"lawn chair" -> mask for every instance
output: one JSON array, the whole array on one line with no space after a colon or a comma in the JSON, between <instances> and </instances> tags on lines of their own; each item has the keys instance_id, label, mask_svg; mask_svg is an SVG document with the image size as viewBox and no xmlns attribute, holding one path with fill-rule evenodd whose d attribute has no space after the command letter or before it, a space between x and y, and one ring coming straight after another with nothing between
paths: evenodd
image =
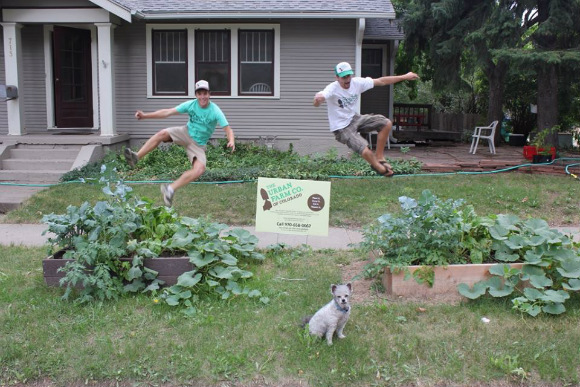
<instances>
[{"instance_id":1,"label":"lawn chair","mask_svg":"<svg viewBox=\"0 0 580 387\"><path fill-rule=\"evenodd\" d=\"M469 153L475 154L477 149L478 144L480 139L484 139L488 141L489 149L490 149L490 153L494 154L496 153L494 141L495 132L498 122L497 120L492 122L489 126L475 127L474 132L472 136L472 141Z\"/></svg>"}]
</instances>

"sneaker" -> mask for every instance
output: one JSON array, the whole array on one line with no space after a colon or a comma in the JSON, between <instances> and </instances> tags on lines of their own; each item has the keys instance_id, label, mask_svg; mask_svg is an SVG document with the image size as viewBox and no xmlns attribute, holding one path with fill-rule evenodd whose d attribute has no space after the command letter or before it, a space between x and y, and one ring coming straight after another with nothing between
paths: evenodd
<instances>
[{"instance_id":1,"label":"sneaker","mask_svg":"<svg viewBox=\"0 0 580 387\"><path fill-rule=\"evenodd\" d=\"M172 205L172 201L174 193L175 192L170 193L168 188L168 184L161 184L160 189L162 193L165 205L169 207L173 206Z\"/></svg>"},{"instance_id":2,"label":"sneaker","mask_svg":"<svg viewBox=\"0 0 580 387\"><path fill-rule=\"evenodd\" d=\"M128 164L131 168L134 168L136 165L138 161L138 157L137 153L133 151L129 148L125 148L124 151L124 155Z\"/></svg>"}]
</instances>

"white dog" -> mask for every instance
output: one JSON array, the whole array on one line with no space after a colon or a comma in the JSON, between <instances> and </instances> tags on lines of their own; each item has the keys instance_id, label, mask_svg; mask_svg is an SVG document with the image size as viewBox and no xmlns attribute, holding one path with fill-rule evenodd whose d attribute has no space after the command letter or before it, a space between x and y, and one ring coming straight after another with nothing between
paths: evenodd
<instances>
[{"instance_id":1,"label":"white dog","mask_svg":"<svg viewBox=\"0 0 580 387\"><path fill-rule=\"evenodd\" d=\"M352 292L352 286L350 282L345 285L331 285L330 289L334 299L320 309L310 318L305 319L304 322L309 324L309 333L317 336L321 338L325 335L328 345L332 345L332 339L335 331L339 339L346 338L342 331L350 316L351 308L349 300Z\"/></svg>"}]
</instances>

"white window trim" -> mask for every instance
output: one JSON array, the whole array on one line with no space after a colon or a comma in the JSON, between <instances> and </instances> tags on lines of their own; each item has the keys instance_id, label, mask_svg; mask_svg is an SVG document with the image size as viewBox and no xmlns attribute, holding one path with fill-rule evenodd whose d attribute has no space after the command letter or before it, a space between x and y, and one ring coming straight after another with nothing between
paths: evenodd
<instances>
[{"instance_id":1,"label":"white window trim","mask_svg":"<svg viewBox=\"0 0 580 387\"><path fill-rule=\"evenodd\" d=\"M188 66L188 74L195 74L195 30L219 30L228 29L231 34L231 66L230 70L232 82L231 87L231 95L227 96L212 96L212 98L222 99L231 98L254 99L280 99L280 24L274 24L172 24L148 24L146 27L146 50L147 72L147 98L172 99L195 98L194 88L195 80L192 76L188 76L188 95L172 96L159 96L153 94L152 37L152 30L187 30ZM239 95L238 84L238 33L239 29L246 30L274 30L274 95L269 96L243 95Z\"/></svg>"}]
</instances>

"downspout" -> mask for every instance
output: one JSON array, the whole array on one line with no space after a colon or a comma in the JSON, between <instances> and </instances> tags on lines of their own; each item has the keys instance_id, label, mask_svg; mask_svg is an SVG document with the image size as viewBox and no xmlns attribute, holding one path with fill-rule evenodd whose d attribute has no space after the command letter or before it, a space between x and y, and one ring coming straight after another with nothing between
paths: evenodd
<instances>
[{"instance_id":1,"label":"downspout","mask_svg":"<svg viewBox=\"0 0 580 387\"><path fill-rule=\"evenodd\" d=\"M365 27L365 23L366 23L364 18L358 18L357 21L356 42L355 51L355 76L360 77L362 73L361 66L362 68L362 47L364 35ZM361 113L360 112L361 99L359 97L357 105L357 112Z\"/></svg>"},{"instance_id":2,"label":"downspout","mask_svg":"<svg viewBox=\"0 0 580 387\"><path fill-rule=\"evenodd\" d=\"M391 51L389 54L389 60L387 72L388 75L395 75L395 60L398 49L399 44L399 40L393 40L389 47ZM389 96L388 117L393 117L394 109L394 86L390 84L389 89Z\"/></svg>"}]
</instances>

